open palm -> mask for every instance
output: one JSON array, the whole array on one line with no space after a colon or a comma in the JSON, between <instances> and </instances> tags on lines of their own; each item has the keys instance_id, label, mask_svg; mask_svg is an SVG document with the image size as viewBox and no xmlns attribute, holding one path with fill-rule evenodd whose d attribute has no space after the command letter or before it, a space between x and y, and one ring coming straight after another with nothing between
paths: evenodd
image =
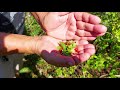
<instances>
[{"instance_id":1,"label":"open palm","mask_svg":"<svg viewBox=\"0 0 120 90\"><path fill-rule=\"evenodd\" d=\"M77 48L77 53L71 56L69 56L61 55L59 51L57 49L58 46L60 41L61 41L61 40L53 38L54 37L46 36L42 36L42 38L36 42L36 50L35 50L37 54L41 53L40 55L42 56L44 60L50 64L57 66L63 66L61 67L66 66L64 67L76 65L89 59L91 55L93 55L95 53L95 49L93 45L88 43L88 41L84 40L76 41L77 45L76 50ZM42 46L38 46L40 45L41 42L42 44Z\"/></svg>"},{"instance_id":2,"label":"open palm","mask_svg":"<svg viewBox=\"0 0 120 90\"><path fill-rule=\"evenodd\" d=\"M49 12L48 14L47 12L47 16L46 14L43 20L42 18L42 25L47 33L47 35L51 36L58 39L65 40L69 40L74 39L79 40L83 39L81 40L92 40L96 39L97 36L101 36L104 35L107 29L104 25L98 24L101 22L100 18L94 15L88 13L82 12L70 12L72 13L66 12Z\"/></svg>"}]
</instances>

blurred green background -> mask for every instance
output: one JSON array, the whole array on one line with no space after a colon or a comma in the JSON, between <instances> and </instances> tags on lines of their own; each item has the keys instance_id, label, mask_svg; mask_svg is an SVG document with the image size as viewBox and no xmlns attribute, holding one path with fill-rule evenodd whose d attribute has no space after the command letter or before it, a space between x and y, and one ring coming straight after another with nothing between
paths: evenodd
<instances>
[{"instance_id":1,"label":"blurred green background","mask_svg":"<svg viewBox=\"0 0 120 90\"><path fill-rule=\"evenodd\" d=\"M103 36L98 38L92 42L95 46L96 48L96 54L92 56L91 57L88 61L83 63L76 66L68 67L70 68L64 67L56 67L47 63L47 62L40 57L36 55L25 55L24 59L25 59L24 63L24 67L20 70L20 74L19 74L18 78L119 78L120 76L120 12L89 12L96 15L100 17L102 21L102 25L103 24L108 27L107 33ZM31 36L42 35L44 35L45 34L34 18L29 12L26 12L25 26L25 30L24 34Z\"/></svg>"}]
</instances>

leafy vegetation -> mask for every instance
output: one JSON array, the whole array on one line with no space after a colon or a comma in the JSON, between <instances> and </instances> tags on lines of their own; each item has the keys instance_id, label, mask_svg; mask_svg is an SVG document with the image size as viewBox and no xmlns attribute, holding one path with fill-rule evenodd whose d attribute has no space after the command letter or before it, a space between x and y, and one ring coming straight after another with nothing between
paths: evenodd
<instances>
[{"instance_id":1,"label":"leafy vegetation","mask_svg":"<svg viewBox=\"0 0 120 90\"><path fill-rule=\"evenodd\" d=\"M71 56L74 52L75 54L76 43L74 41L70 40L71 41L61 42L60 42L58 47L57 48L60 52L62 54L67 56Z\"/></svg>"},{"instance_id":2,"label":"leafy vegetation","mask_svg":"<svg viewBox=\"0 0 120 90\"><path fill-rule=\"evenodd\" d=\"M70 68L64 67L56 67L47 63L40 57L36 55L25 55L25 59L24 66L20 73L19 78L119 78L120 76L120 12L90 12L100 17L102 21L102 25L103 24L108 27L107 33L103 36L98 38L92 42L95 46L96 48L96 54L92 56L91 57L89 60L83 63L76 66L68 67ZM25 34L33 36L37 35L41 35L45 34L40 27L34 18L28 12L26 13L25 28Z\"/></svg>"}]
</instances>

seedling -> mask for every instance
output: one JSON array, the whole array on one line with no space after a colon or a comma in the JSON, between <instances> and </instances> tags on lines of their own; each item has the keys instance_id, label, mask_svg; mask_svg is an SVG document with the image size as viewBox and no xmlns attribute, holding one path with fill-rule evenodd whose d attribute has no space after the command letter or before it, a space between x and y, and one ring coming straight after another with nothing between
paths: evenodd
<instances>
[{"instance_id":1,"label":"seedling","mask_svg":"<svg viewBox=\"0 0 120 90\"><path fill-rule=\"evenodd\" d=\"M77 43L71 40L70 41L62 42L60 42L58 47L57 48L60 52L62 54L66 56L71 56L73 52L74 53L75 52L76 44Z\"/></svg>"}]
</instances>

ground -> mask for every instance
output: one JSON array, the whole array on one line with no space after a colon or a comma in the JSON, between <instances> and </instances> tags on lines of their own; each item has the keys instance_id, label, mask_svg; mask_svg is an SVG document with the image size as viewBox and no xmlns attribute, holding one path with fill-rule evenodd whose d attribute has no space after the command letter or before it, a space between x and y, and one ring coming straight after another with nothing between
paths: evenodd
<instances>
[{"instance_id":1,"label":"ground","mask_svg":"<svg viewBox=\"0 0 120 90\"><path fill-rule=\"evenodd\" d=\"M119 78L120 76L120 13L118 12L89 12L99 16L102 20L102 24L104 24L108 29L107 33L103 36L98 38L92 42L89 42L94 44L97 52L86 62L80 64L76 66L68 67L70 68L64 67L56 67L52 65L49 64L39 56L35 55L25 55L24 59L25 59L23 68L20 71L20 76L19 74L18 78ZM24 34L32 36L45 34L34 18L31 16L29 12L26 13L25 26L25 30Z\"/></svg>"}]
</instances>

